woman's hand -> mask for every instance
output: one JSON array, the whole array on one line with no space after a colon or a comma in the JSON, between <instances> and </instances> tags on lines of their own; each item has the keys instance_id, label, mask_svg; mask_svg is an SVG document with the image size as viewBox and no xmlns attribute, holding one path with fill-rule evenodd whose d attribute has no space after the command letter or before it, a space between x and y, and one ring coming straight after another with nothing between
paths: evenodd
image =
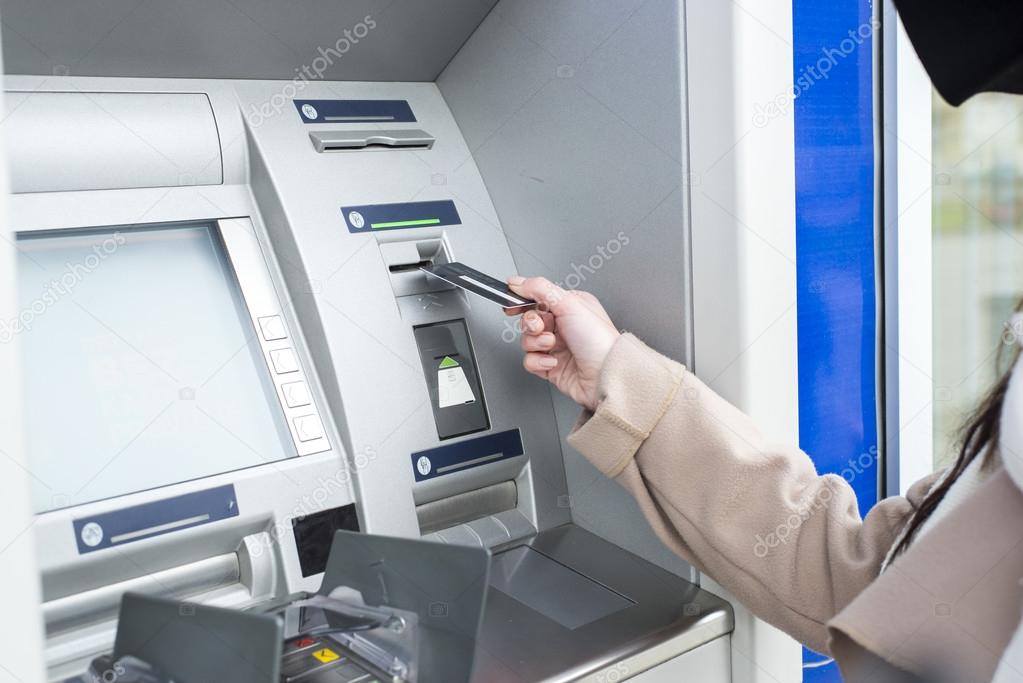
<instances>
[{"instance_id":1,"label":"woman's hand","mask_svg":"<svg viewBox=\"0 0 1023 683\"><path fill-rule=\"evenodd\" d=\"M518 294L540 302L539 310L525 312L520 322L523 333L520 344L526 353L523 364L527 371L549 381L562 392L589 410L595 410L600 398L597 394L599 376L605 359L620 334L598 300L587 292L567 291L541 277L527 278L513 277L508 280L509 287Z\"/></svg>"}]
</instances>

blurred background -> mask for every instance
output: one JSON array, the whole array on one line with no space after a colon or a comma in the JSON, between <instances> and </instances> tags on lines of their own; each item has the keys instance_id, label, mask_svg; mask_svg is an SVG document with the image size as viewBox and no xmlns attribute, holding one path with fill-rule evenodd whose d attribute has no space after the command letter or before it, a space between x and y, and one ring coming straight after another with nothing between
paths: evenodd
<instances>
[{"instance_id":1,"label":"blurred background","mask_svg":"<svg viewBox=\"0 0 1023 683\"><path fill-rule=\"evenodd\" d=\"M934 465L939 468L955 458L959 426L996 376L1004 326L1023 291L1023 109L1023 98L997 94L979 95L958 109L950 107L936 93L933 99L933 155L935 172L933 193L934 439ZM1002 354L1007 363L1011 348Z\"/></svg>"}]
</instances>

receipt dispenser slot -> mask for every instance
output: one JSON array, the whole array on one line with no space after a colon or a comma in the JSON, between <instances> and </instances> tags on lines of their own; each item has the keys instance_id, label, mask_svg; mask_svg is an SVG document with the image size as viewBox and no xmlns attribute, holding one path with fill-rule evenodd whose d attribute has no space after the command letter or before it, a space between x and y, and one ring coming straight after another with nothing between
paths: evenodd
<instances>
[{"instance_id":1,"label":"receipt dispenser slot","mask_svg":"<svg viewBox=\"0 0 1023 683\"><path fill-rule=\"evenodd\" d=\"M392 130L388 131L372 130L361 130L345 131L341 130L323 131L314 131L309 134L313 145L317 152L360 151L373 149L394 150L422 150L431 149L435 141L434 137L425 131L417 130Z\"/></svg>"},{"instance_id":2,"label":"receipt dispenser slot","mask_svg":"<svg viewBox=\"0 0 1023 683\"><path fill-rule=\"evenodd\" d=\"M489 429L489 422L477 367L465 321L460 319L451 321L414 327L414 332L430 396L439 438L444 439Z\"/></svg>"}]
</instances>

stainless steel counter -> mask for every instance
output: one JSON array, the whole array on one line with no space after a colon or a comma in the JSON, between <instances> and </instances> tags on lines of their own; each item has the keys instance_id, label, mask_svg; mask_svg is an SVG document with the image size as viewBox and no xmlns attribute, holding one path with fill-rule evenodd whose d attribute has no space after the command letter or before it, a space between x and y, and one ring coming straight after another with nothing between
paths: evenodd
<instances>
[{"instance_id":1,"label":"stainless steel counter","mask_svg":"<svg viewBox=\"0 0 1023 683\"><path fill-rule=\"evenodd\" d=\"M732 632L733 614L729 603L674 575L572 524L542 532L526 544L495 554L482 633L478 645L475 681L479 683L558 683L576 681L607 670L606 680L623 680ZM628 662L626 670L614 665Z\"/></svg>"}]
</instances>

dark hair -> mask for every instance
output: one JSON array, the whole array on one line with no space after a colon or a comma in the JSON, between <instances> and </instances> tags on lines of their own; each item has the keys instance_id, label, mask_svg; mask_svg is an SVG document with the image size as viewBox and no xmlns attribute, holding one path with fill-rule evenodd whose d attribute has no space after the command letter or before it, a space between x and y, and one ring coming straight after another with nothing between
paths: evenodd
<instances>
[{"instance_id":1,"label":"dark hair","mask_svg":"<svg viewBox=\"0 0 1023 683\"><path fill-rule=\"evenodd\" d=\"M1012 373L1012 368L1020 354L1019 345L1014 343L1015 348L1008 366L1003 369L1000 377L965 423L960 429L960 450L950 472L938 487L929 492L912 516L893 555L896 556L907 549L920 528L938 506L954 483L977 457L984 455L983 467L989 466L996 458L1000 432L1002 408ZM1018 330L1009 328L1003 336L1002 345L997 355L998 365L1002 367L1004 350L1009 346L1008 342L1017 338ZM1019 302L1015 310L1023 310L1023 301Z\"/></svg>"}]
</instances>

